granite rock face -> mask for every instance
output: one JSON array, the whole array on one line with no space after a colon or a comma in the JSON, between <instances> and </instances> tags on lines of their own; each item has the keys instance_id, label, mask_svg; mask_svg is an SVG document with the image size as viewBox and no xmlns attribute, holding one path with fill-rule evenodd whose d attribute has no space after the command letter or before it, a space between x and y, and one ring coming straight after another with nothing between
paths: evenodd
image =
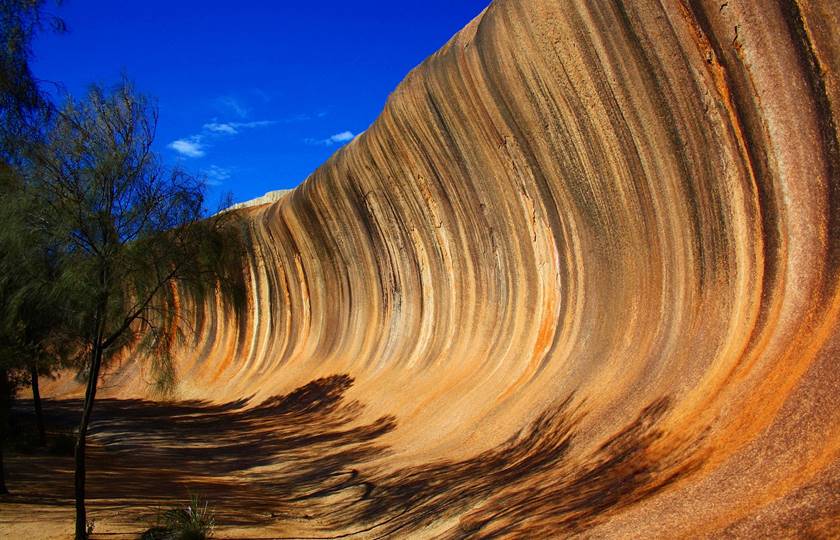
<instances>
[{"instance_id":1,"label":"granite rock face","mask_svg":"<svg viewBox=\"0 0 840 540\"><path fill-rule=\"evenodd\" d=\"M326 514L323 528L346 533L368 523L371 535L552 537L578 533L593 537L836 535L840 510L840 55L840 7L835 0L746 1L656 0L601 1L497 0L447 44L406 77L371 128L339 151L299 187L273 204L242 210L249 222L249 311L235 314L213 305L183 307L199 324L178 357L181 397L262 401L324 377L348 374L347 396L365 408L357 421L388 415L394 422L378 439L390 451L352 469L367 480L347 501L345 514ZM129 362L111 375L107 394L130 395L142 369Z\"/></svg>"}]
</instances>

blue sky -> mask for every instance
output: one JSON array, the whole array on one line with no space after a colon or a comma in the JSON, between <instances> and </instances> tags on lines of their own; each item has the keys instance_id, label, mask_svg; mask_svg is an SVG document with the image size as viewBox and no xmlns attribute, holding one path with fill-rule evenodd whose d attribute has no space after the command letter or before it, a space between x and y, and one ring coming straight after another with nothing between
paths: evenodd
<instances>
[{"instance_id":1,"label":"blue sky","mask_svg":"<svg viewBox=\"0 0 840 540\"><path fill-rule=\"evenodd\" d=\"M208 177L211 204L225 192L232 192L236 201L251 199L271 190L294 187L356 134L366 129L379 115L387 96L410 70L436 50L483 9L490 0L308 1L128 0L68 0L50 10L65 20L70 31L64 35L41 34L34 45L33 72L50 89L59 88L80 96L91 82L113 84L125 73L141 91L157 99L160 114L155 147L170 163Z\"/></svg>"}]
</instances>

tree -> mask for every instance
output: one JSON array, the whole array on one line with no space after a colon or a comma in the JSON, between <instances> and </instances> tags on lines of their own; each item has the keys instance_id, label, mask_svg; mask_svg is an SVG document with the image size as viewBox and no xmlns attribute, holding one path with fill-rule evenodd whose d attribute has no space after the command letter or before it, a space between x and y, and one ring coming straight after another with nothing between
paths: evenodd
<instances>
[{"instance_id":1,"label":"tree","mask_svg":"<svg viewBox=\"0 0 840 540\"><path fill-rule=\"evenodd\" d=\"M50 103L43 95L36 80L31 71L29 63L32 54L31 43L36 33L46 27L60 33L66 30L65 23L59 18L46 12L50 0L3 0L0 4L0 177L4 167L10 164L10 158L20 155L21 143L25 144L42 125L43 115L49 111ZM56 0L54 4L60 4L62 0Z\"/></svg>"},{"instance_id":2,"label":"tree","mask_svg":"<svg viewBox=\"0 0 840 540\"><path fill-rule=\"evenodd\" d=\"M143 346L155 357L163 382L172 382L171 352L183 327L177 307L186 295L199 302L220 291L226 300L242 302L242 274L238 261L238 231L229 212L206 218L203 183L179 170L164 167L152 149L158 113L150 102L124 82L109 92L94 85L84 101L68 100L37 159L38 174L31 183L45 211L31 217L31 225L61 249L61 267L56 279L66 313L65 326L83 342L84 360L80 369L87 381L75 452L76 539L86 538L85 482L86 474L86 440L103 364L121 348Z\"/></svg>"},{"instance_id":3,"label":"tree","mask_svg":"<svg viewBox=\"0 0 840 540\"><path fill-rule=\"evenodd\" d=\"M46 445L46 435L39 389L39 377L43 374L50 374L63 366L61 359L66 356L69 349L78 348L72 338L62 331L64 310L62 306L62 291L56 287L56 278L60 262L59 251L38 230L27 223L29 215L37 215L39 202L31 196L32 189L21 188L5 195L0 203L0 265L0 349L5 352L0 357L0 368L17 375L14 380L31 384L40 444Z\"/></svg>"},{"instance_id":4,"label":"tree","mask_svg":"<svg viewBox=\"0 0 840 540\"><path fill-rule=\"evenodd\" d=\"M65 30L63 21L45 12L48 0L3 0L0 4L0 208L0 214L7 218L21 191L29 151L42 132L42 127L49 121L50 102L43 97L29 67L32 37L47 24L60 33ZM3 464L2 447L6 437L11 401L16 389L15 368L21 368L20 359L31 350L22 346L21 339L26 330L18 324L0 327L0 493L7 493ZM9 315L12 298L21 299L20 286L23 282L18 272L9 272L9 268L15 261L8 245L0 245L0 308L3 314ZM8 238L14 233L26 233L21 229L14 229L20 222L4 219L3 226ZM37 366L33 363L31 367L33 390L37 387ZM40 400L36 399L36 414L43 434Z\"/></svg>"},{"instance_id":5,"label":"tree","mask_svg":"<svg viewBox=\"0 0 840 540\"><path fill-rule=\"evenodd\" d=\"M50 374L63 366L62 358L66 357L69 350L78 348L73 336L63 332L62 290L56 287L55 279L60 261L57 247L28 222L31 215L37 215L40 203L27 187L25 178L19 177L11 189L0 190L0 303L0 381L0 446L7 438L12 402L17 392L22 386L31 385L40 446L46 445L46 432L39 389L39 376L45 374ZM0 493L6 493L2 463L0 455ZM31 169L31 164L25 163L15 170L21 172Z\"/></svg>"}]
</instances>

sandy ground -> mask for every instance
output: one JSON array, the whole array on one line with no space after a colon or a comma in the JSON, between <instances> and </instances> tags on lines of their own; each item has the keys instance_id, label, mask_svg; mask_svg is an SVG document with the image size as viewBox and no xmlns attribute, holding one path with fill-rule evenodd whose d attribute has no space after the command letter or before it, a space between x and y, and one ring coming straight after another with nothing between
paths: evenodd
<instances>
[{"instance_id":1,"label":"sandy ground","mask_svg":"<svg viewBox=\"0 0 840 540\"><path fill-rule=\"evenodd\" d=\"M245 481L252 462L263 462L250 456L257 455L278 460L277 450L260 443L261 437L256 417L244 418L234 410L194 402L164 405L139 401L104 400L97 406L88 457L88 517L96 522L94 538L135 538L155 522L157 512L187 502L191 493L201 494L217 511L217 538L270 538L302 535L309 527L297 523L307 518L299 510L283 503L258 486ZM34 455L11 454L6 460L9 489L13 494L0 500L0 538L72 538L73 522L73 457L61 457L39 452ZM69 428L76 419L81 406L77 400L48 401L44 405L51 430ZM289 443L284 451L296 452L295 443ZM236 437L230 437L231 429L242 428ZM31 417L23 416L22 421L31 423Z\"/></svg>"},{"instance_id":2,"label":"sandy ground","mask_svg":"<svg viewBox=\"0 0 840 540\"><path fill-rule=\"evenodd\" d=\"M201 494L216 511L219 538L368 538L412 536L459 537L472 530L493 535L550 511L553 530L568 533L599 523L608 513L623 509L662 490L701 465L686 448L663 457L654 450L663 433L656 427L670 406L667 400L657 400L601 447L587 456L576 452L574 441L581 415L569 400L547 410L524 431L502 445L463 460L434 460L419 466L385 467L382 460L392 452L381 438L396 428L396 418L385 416L371 422L360 421L363 404L344 398L353 381L348 375L319 379L289 393L254 405L243 401L217 405L201 402L158 403L139 400L104 399L96 404L88 462L88 507L97 538L134 537L153 524L158 511L187 500L190 493ZM72 528L72 458L41 455L13 455L8 458L8 482L12 493L0 506L0 532L8 538L67 538ZM51 430L71 427L80 407L79 400L47 400L44 405ZM19 425L33 423L25 401L17 409Z\"/></svg>"},{"instance_id":3,"label":"sandy ground","mask_svg":"<svg viewBox=\"0 0 840 540\"><path fill-rule=\"evenodd\" d=\"M359 404L349 403L342 397L351 379L337 377L316 382L257 406L245 407L246 400L216 406L203 402L156 403L151 401L104 399L97 402L91 432L88 460L88 513L95 522L95 538L135 537L154 523L157 512L189 500L191 492L205 498L216 511L217 538L266 538L316 536L336 478L356 474L349 467L372 460L385 450L373 443L378 436L394 428L390 418L368 425L353 425L359 413ZM73 458L39 454L7 456L7 479L11 494L0 503L0 536L16 538L67 538L73 530ZM44 406L50 431L71 429L82 406L78 400L46 400ZM29 402L21 402L16 409L19 424L32 425ZM306 500L311 494L318 500L317 506Z\"/></svg>"}]
</instances>

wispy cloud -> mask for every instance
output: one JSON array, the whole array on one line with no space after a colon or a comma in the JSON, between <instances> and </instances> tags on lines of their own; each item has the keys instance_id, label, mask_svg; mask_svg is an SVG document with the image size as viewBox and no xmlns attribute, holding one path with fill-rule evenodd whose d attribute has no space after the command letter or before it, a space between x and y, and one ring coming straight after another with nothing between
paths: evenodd
<instances>
[{"instance_id":1,"label":"wispy cloud","mask_svg":"<svg viewBox=\"0 0 840 540\"><path fill-rule=\"evenodd\" d=\"M240 122L219 122L215 121L204 124L203 129L215 133L234 135L240 133L241 130L269 126L277 123L277 121L267 120L261 120L263 121Z\"/></svg>"},{"instance_id":2,"label":"wispy cloud","mask_svg":"<svg viewBox=\"0 0 840 540\"><path fill-rule=\"evenodd\" d=\"M235 127L235 123L220 123L213 122L204 124L203 129L216 133L230 134L232 135L238 133L238 129Z\"/></svg>"},{"instance_id":3,"label":"wispy cloud","mask_svg":"<svg viewBox=\"0 0 840 540\"><path fill-rule=\"evenodd\" d=\"M242 101L232 96L222 96L216 99L216 103L217 107L224 111L232 113L240 118L246 118L250 113L250 108Z\"/></svg>"},{"instance_id":4,"label":"wispy cloud","mask_svg":"<svg viewBox=\"0 0 840 540\"><path fill-rule=\"evenodd\" d=\"M234 116L239 120L224 121L214 118L203 124L201 129L197 134L181 138L170 143L168 147L183 156L190 158L200 158L205 156L210 143L217 142L221 139L238 135L247 130L266 127L278 124L288 124L311 121L315 118L321 118L327 114L326 112L296 114L283 118L272 120L247 120L251 112L246 103L232 96L221 96L215 99L215 107L229 117ZM323 140L305 139L308 144L319 144L330 146L351 140L354 136L352 132L346 131L334 135ZM207 173L209 179L221 182L223 179L213 178L212 174ZM267 95L259 97L267 98Z\"/></svg>"},{"instance_id":5,"label":"wispy cloud","mask_svg":"<svg viewBox=\"0 0 840 540\"><path fill-rule=\"evenodd\" d=\"M232 169L220 167L216 165L212 165L203 171L202 171L207 178L206 183L212 186L218 186L222 184L232 176Z\"/></svg>"},{"instance_id":6,"label":"wispy cloud","mask_svg":"<svg viewBox=\"0 0 840 540\"><path fill-rule=\"evenodd\" d=\"M214 120L203 125L201 133L176 140L169 144L168 147L173 150L186 157L193 158L205 157L207 145L203 141L207 139L216 140L222 136L231 136L239 134L243 130L269 126L278 123L277 121L269 120L242 122L220 122Z\"/></svg>"},{"instance_id":7,"label":"wispy cloud","mask_svg":"<svg viewBox=\"0 0 840 540\"><path fill-rule=\"evenodd\" d=\"M205 154L204 146L201 141L201 136L198 135L176 140L169 144L168 147L186 157L193 158L203 157Z\"/></svg>"},{"instance_id":8,"label":"wispy cloud","mask_svg":"<svg viewBox=\"0 0 840 540\"><path fill-rule=\"evenodd\" d=\"M329 113L325 112L315 112L313 113L300 113L285 117L279 122L286 124L311 121L311 120L318 119L325 117Z\"/></svg>"},{"instance_id":9,"label":"wispy cloud","mask_svg":"<svg viewBox=\"0 0 840 540\"><path fill-rule=\"evenodd\" d=\"M344 132L337 133L325 139L314 139L310 138L305 140L305 143L319 145L330 146L347 142L353 139L356 136L350 131L342 131Z\"/></svg>"}]
</instances>

